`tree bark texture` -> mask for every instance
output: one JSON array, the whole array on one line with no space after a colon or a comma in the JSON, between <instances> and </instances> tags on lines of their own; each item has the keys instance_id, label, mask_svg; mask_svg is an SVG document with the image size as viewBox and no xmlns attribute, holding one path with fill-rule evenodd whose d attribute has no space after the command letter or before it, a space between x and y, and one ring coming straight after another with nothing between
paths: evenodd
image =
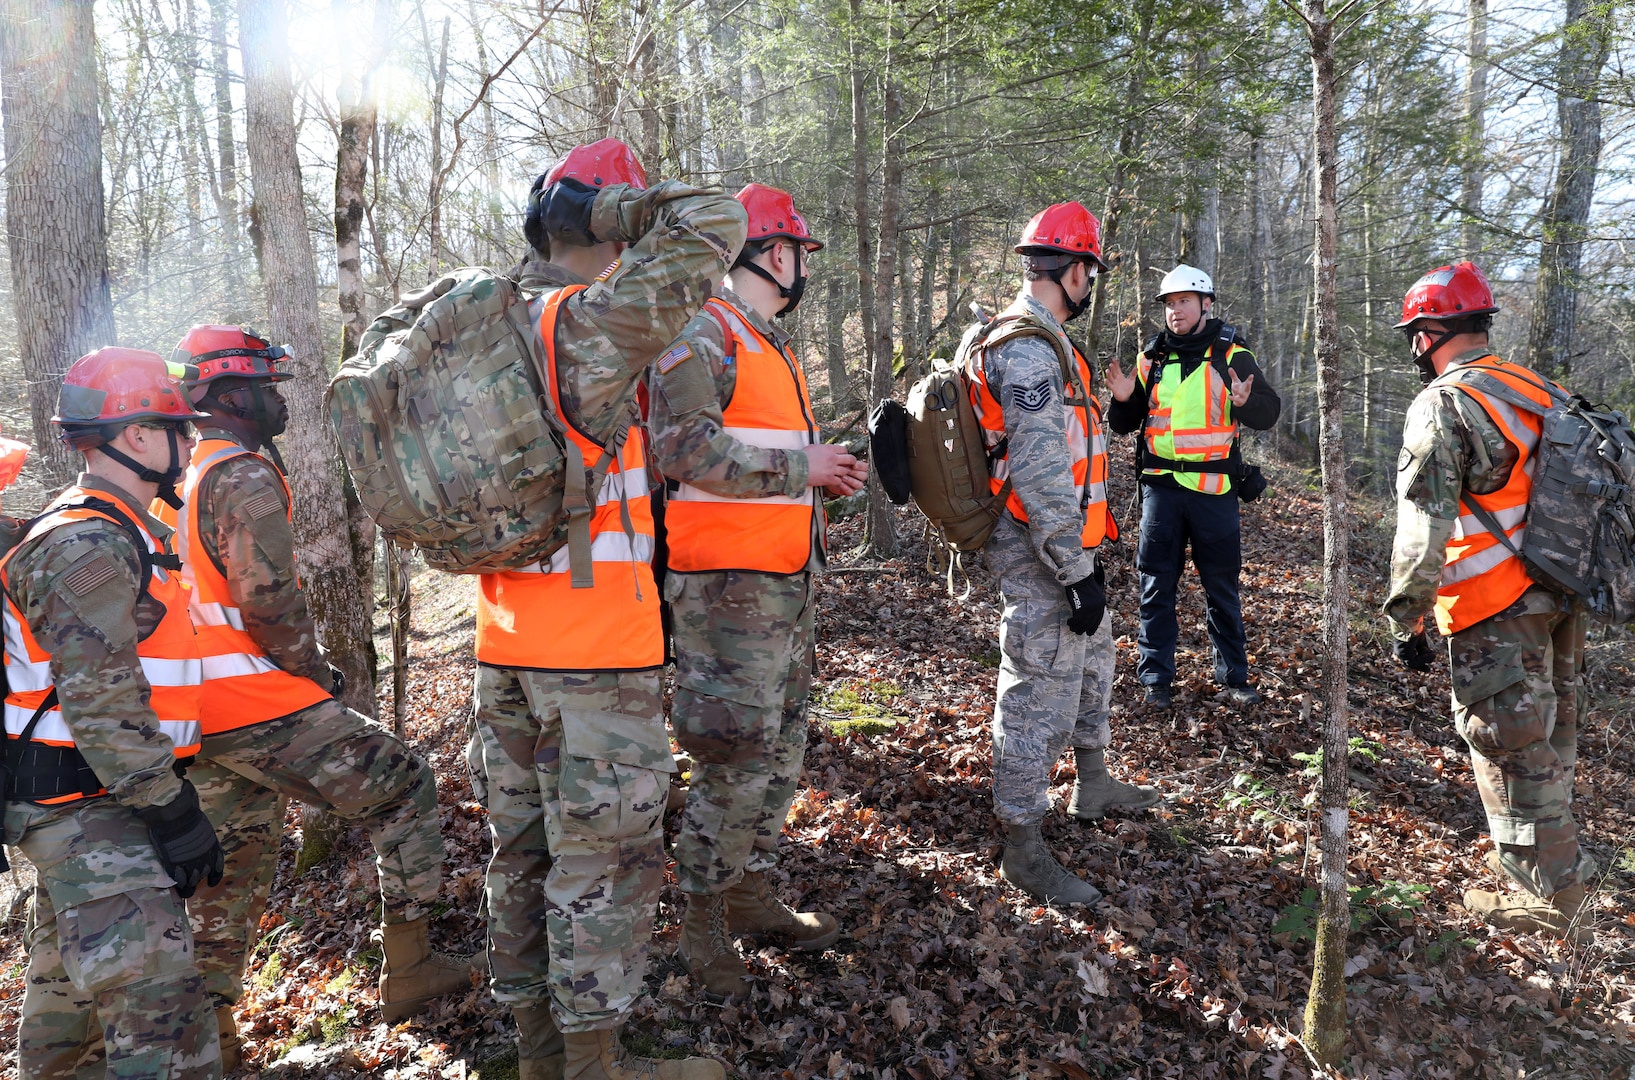
<instances>
[{"instance_id":1,"label":"tree bark texture","mask_svg":"<svg viewBox=\"0 0 1635 1080\"><path fill-rule=\"evenodd\" d=\"M1146 50L1152 34L1155 4L1152 0L1141 0L1138 16L1138 34L1131 54L1125 97L1126 118L1120 130L1114 167L1103 214L1101 239L1103 258L1116 266L1121 260L1115 261L1114 253L1124 208L1132 193L1128 191L1129 175L1141 134L1138 127L1143 117L1143 93ZM1107 276L1097 275L1087 331L1087 354L1093 365L1097 362L1107 303Z\"/></svg>"},{"instance_id":2,"label":"tree bark texture","mask_svg":"<svg viewBox=\"0 0 1635 1080\"><path fill-rule=\"evenodd\" d=\"M870 405L891 396L895 379L894 319L903 159L905 151L901 133L902 99L899 89L888 74L883 95L881 195L874 288L874 305ZM895 555L898 547L890 503L874 469L870 471L868 491L867 547L876 558Z\"/></svg>"},{"instance_id":3,"label":"tree bark texture","mask_svg":"<svg viewBox=\"0 0 1635 1080\"><path fill-rule=\"evenodd\" d=\"M1320 781L1321 847L1320 903L1311 990L1305 1014L1304 1043L1317 1060L1326 1065L1338 1065L1346 1040L1345 958L1350 921L1347 874L1348 759L1347 696L1348 507L1343 432L1343 382L1340 367L1340 329L1337 300L1338 207L1334 27L1322 0L1307 0L1304 10L1309 32L1314 82L1316 253L1314 268L1315 328L1324 506L1323 625L1325 655L1322 682L1324 700L1322 776Z\"/></svg>"},{"instance_id":4,"label":"tree bark texture","mask_svg":"<svg viewBox=\"0 0 1635 1080\"><path fill-rule=\"evenodd\" d=\"M1483 248L1482 206L1485 177L1485 122L1487 67L1486 43L1487 38L1488 0L1467 0L1467 68L1465 86L1465 130L1461 164L1462 176L1461 211L1461 253L1464 258L1476 260Z\"/></svg>"},{"instance_id":5,"label":"tree bark texture","mask_svg":"<svg viewBox=\"0 0 1635 1080\"><path fill-rule=\"evenodd\" d=\"M361 237L366 215L366 194L371 145L375 137L378 110L373 77L389 43L391 0L376 0L372 48L354 78L350 72L342 82L338 96L339 114L334 219L337 265L337 296L341 317L342 337L340 355L343 359L352 355L371 318L361 260ZM338 27L351 25L349 1L335 0Z\"/></svg>"},{"instance_id":6,"label":"tree bark texture","mask_svg":"<svg viewBox=\"0 0 1635 1080\"><path fill-rule=\"evenodd\" d=\"M298 557L311 610L331 660L345 672L347 686L345 705L371 716L375 713L369 595L373 586L357 574L348 525L337 444L324 399L329 375L319 317L316 265L303 202L296 144L284 0L240 0L241 43L244 60L248 143L255 212L261 229L268 311L273 340L289 343L294 354L288 367L296 377L284 386L292 417L282 450L289 464Z\"/></svg>"},{"instance_id":7,"label":"tree bark texture","mask_svg":"<svg viewBox=\"0 0 1635 1080\"><path fill-rule=\"evenodd\" d=\"M232 74L229 61L228 34L230 0L209 0L211 15L211 43L218 163L219 207L230 264L236 264L240 233L238 198L238 167L236 150L235 119L232 98ZM235 283L240 278L235 266L228 271Z\"/></svg>"},{"instance_id":8,"label":"tree bark texture","mask_svg":"<svg viewBox=\"0 0 1635 1080\"><path fill-rule=\"evenodd\" d=\"M1580 268L1602 143L1601 106L1596 92L1610 49L1614 5L1587 0L1568 0L1557 72L1557 88L1560 153L1554 184L1541 211L1541 253L1529 337L1531 365L1546 373L1564 377L1570 373L1573 360Z\"/></svg>"},{"instance_id":9,"label":"tree bark texture","mask_svg":"<svg viewBox=\"0 0 1635 1080\"><path fill-rule=\"evenodd\" d=\"M864 32L860 0L849 0L851 20L849 30L849 68L852 123L852 170L859 309L865 353L865 370L873 371L874 320L875 294L872 267L873 260L869 218L869 183L866 80L860 35Z\"/></svg>"},{"instance_id":10,"label":"tree bark texture","mask_svg":"<svg viewBox=\"0 0 1635 1080\"><path fill-rule=\"evenodd\" d=\"M81 459L55 438L50 419L55 412L63 374L80 355L117 342L109 281L92 0L0 0L0 109L4 116L7 239L11 263L18 347L27 384L36 459L59 487L74 480Z\"/></svg>"}]
</instances>

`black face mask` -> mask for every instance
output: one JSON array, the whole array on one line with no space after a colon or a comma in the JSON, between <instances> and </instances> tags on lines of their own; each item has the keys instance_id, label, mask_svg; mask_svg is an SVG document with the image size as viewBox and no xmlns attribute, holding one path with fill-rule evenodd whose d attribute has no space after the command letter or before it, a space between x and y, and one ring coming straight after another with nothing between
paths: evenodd
<instances>
[{"instance_id":1,"label":"black face mask","mask_svg":"<svg viewBox=\"0 0 1635 1080\"><path fill-rule=\"evenodd\" d=\"M1089 286L1081 299L1074 301L1068 294L1066 287L1063 283L1062 278L1070 267L1057 270L1051 277L1062 291L1063 300L1068 312L1067 321L1071 322L1083 315L1090 306L1094 295L1094 276L1091 277Z\"/></svg>"},{"instance_id":2,"label":"black face mask","mask_svg":"<svg viewBox=\"0 0 1635 1080\"><path fill-rule=\"evenodd\" d=\"M180 459L177 428L167 425L166 432L169 449L169 467L162 472L141 464L122 452L106 444L97 448L105 455L135 472L141 481L158 484L157 496L173 509L179 510L184 503L177 489L177 484L181 483L185 475L185 468Z\"/></svg>"},{"instance_id":3,"label":"black face mask","mask_svg":"<svg viewBox=\"0 0 1635 1080\"><path fill-rule=\"evenodd\" d=\"M1435 336L1428 349L1423 352L1414 352L1412 358L1422 384L1427 386L1434 381L1437 376L1432 358L1435 353L1445 342L1459 333L1459 329L1449 329ZM1404 330L1411 350L1414 338L1421 332L1432 333L1428 330L1422 331L1409 327Z\"/></svg>"},{"instance_id":4,"label":"black face mask","mask_svg":"<svg viewBox=\"0 0 1635 1080\"><path fill-rule=\"evenodd\" d=\"M797 254L797 271L794 279L789 286L784 286L767 270L750 260L760 254L760 250L740 256L735 268L745 269L760 277L777 288L780 296L786 301L775 315L781 317L793 312L800 303L810 276L806 271L804 256Z\"/></svg>"}]
</instances>

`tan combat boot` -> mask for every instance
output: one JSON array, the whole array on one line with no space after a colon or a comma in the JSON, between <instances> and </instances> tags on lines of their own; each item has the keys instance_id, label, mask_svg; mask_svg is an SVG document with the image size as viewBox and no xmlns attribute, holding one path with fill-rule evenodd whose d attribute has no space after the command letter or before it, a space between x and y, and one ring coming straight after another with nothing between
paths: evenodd
<instances>
[{"instance_id":1,"label":"tan combat boot","mask_svg":"<svg viewBox=\"0 0 1635 1080\"><path fill-rule=\"evenodd\" d=\"M795 912L772 892L767 874L763 872L748 872L725 892L727 929L733 933L757 939L773 937L798 950L813 951L825 948L839 936L840 928L832 916L819 912Z\"/></svg>"},{"instance_id":2,"label":"tan combat boot","mask_svg":"<svg viewBox=\"0 0 1635 1080\"><path fill-rule=\"evenodd\" d=\"M563 1080L565 1073L565 1040L552 1015L548 1002L514 1003L511 1010L518 1029L519 1080Z\"/></svg>"},{"instance_id":3,"label":"tan combat boot","mask_svg":"<svg viewBox=\"0 0 1635 1080\"><path fill-rule=\"evenodd\" d=\"M1158 804L1163 799L1155 787L1128 784L1114 780L1107 771L1103 751L1075 748L1077 775L1067 813L1074 817L1087 820L1100 820L1108 810L1117 808L1135 810L1147 808Z\"/></svg>"},{"instance_id":4,"label":"tan combat boot","mask_svg":"<svg viewBox=\"0 0 1635 1080\"><path fill-rule=\"evenodd\" d=\"M610 1029L566 1034L566 1066L564 1075L569 1080L725 1080L725 1070L719 1062L706 1058L688 1058L669 1060L648 1059L628 1056L621 1045L616 1032Z\"/></svg>"},{"instance_id":5,"label":"tan combat boot","mask_svg":"<svg viewBox=\"0 0 1635 1080\"><path fill-rule=\"evenodd\" d=\"M1534 933L1541 932L1567 938L1580 945L1594 944L1594 931L1581 916L1586 891L1582 885L1574 885L1560 890L1547 899L1528 892L1499 893L1482 890L1469 890L1464 893L1463 902L1467 910L1489 925L1518 932Z\"/></svg>"},{"instance_id":6,"label":"tan combat boot","mask_svg":"<svg viewBox=\"0 0 1635 1080\"><path fill-rule=\"evenodd\" d=\"M242 1055L242 1042L231 1005L219 1005L214 1012L218 1030L221 1064L223 1076L239 1071L243 1064Z\"/></svg>"},{"instance_id":7,"label":"tan combat boot","mask_svg":"<svg viewBox=\"0 0 1635 1080\"><path fill-rule=\"evenodd\" d=\"M726 928L726 907L724 894L710 894L705 896L689 895L679 941L679 954L693 975L702 983L707 994L718 999L736 999L747 995L750 985L743 959Z\"/></svg>"},{"instance_id":8,"label":"tan combat boot","mask_svg":"<svg viewBox=\"0 0 1635 1080\"><path fill-rule=\"evenodd\" d=\"M1002 858L1001 877L1036 899L1052 907L1095 905L1102 899L1102 894L1091 885L1068 872L1056 859L1043 842L1040 824L1007 826L1007 838Z\"/></svg>"},{"instance_id":9,"label":"tan combat boot","mask_svg":"<svg viewBox=\"0 0 1635 1080\"><path fill-rule=\"evenodd\" d=\"M384 954L379 984L380 1007L383 1019L390 1024L395 1024L425 1011L433 998L454 993L462 993L472 988L472 961L468 958L460 958L433 951L428 940L428 917L415 920L382 924L378 932Z\"/></svg>"}]
</instances>

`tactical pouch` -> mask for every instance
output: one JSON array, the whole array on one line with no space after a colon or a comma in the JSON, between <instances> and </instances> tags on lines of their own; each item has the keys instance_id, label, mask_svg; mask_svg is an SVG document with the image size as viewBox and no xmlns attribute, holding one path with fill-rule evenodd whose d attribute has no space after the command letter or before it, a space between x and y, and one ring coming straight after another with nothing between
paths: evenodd
<instances>
[{"instance_id":1,"label":"tactical pouch","mask_svg":"<svg viewBox=\"0 0 1635 1080\"><path fill-rule=\"evenodd\" d=\"M1235 489L1241 502L1252 502L1264 493L1268 485L1261 466L1245 464L1235 483Z\"/></svg>"}]
</instances>

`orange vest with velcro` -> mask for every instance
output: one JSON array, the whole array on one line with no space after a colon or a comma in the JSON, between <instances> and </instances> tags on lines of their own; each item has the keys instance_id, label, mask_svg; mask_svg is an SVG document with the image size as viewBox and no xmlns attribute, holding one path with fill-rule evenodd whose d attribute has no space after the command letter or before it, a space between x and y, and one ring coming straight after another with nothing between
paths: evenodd
<instances>
[{"instance_id":1,"label":"orange vest with velcro","mask_svg":"<svg viewBox=\"0 0 1635 1080\"><path fill-rule=\"evenodd\" d=\"M1497 520L1516 549L1520 550L1526 531L1526 514L1543 418L1481 391L1482 378L1493 378L1511 390L1539 404L1541 412L1553 406L1551 396L1532 381L1545 381L1529 369L1489 356L1450 369L1432 385L1454 387L1474 398L1519 453L1504 487L1490 494L1462 493L1462 500L1477 504ZM1436 602L1436 620L1443 636L1463 630L1509 607L1534 583L1519 558L1466 507L1462 505L1453 536L1449 539Z\"/></svg>"},{"instance_id":2,"label":"orange vest with velcro","mask_svg":"<svg viewBox=\"0 0 1635 1080\"><path fill-rule=\"evenodd\" d=\"M1088 389L1092 381L1090 366L1079 350L1070 343L1078 385L1064 385L1064 415L1074 488L1085 512L1080 545L1086 549L1095 548L1105 539L1118 539L1118 528L1107 503L1108 458L1106 433L1099 401ZM970 364L971 398L990 458L990 491L997 496L1010 476L1003 407L988 381L986 366L981 359L981 350L987 347L986 340L974 350L974 362ZM1023 504L1013 485L1006 502L1006 509L1023 525L1028 521Z\"/></svg>"},{"instance_id":3,"label":"orange vest with velcro","mask_svg":"<svg viewBox=\"0 0 1635 1080\"><path fill-rule=\"evenodd\" d=\"M813 487L797 498L784 495L739 498L717 495L685 482L667 496L665 515L669 569L678 572L741 570L787 575L805 571L813 555L815 515L822 514L821 493ZM726 353L736 368L736 383L730 400L723 409L724 432L749 445L796 454L816 442L817 427L801 367L791 354L763 336L737 308L721 298L711 298L705 306L722 326Z\"/></svg>"},{"instance_id":4,"label":"orange vest with velcro","mask_svg":"<svg viewBox=\"0 0 1635 1080\"><path fill-rule=\"evenodd\" d=\"M199 641L203 667L201 722L204 736L221 733L291 715L331 697L311 679L286 672L275 664L245 629L241 610L234 604L223 570L214 563L200 541L198 493L213 468L253 452L228 439L204 439L195 446L183 490L184 506L179 519L178 548L183 561L182 580L192 589L188 607ZM286 520L290 518L288 486L279 473L286 497Z\"/></svg>"},{"instance_id":5,"label":"orange vest with velcro","mask_svg":"<svg viewBox=\"0 0 1635 1080\"><path fill-rule=\"evenodd\" d=\"M200 696L201 666L199 648L187 610L187 592L176 573L154 565L147 593L164 607L164 614L151 633L136 644L136 653L151 691L149 702L162 732L172 740L176 758L193 758L200 749ZM0 588L4 589L4 653L8 690L4 703L4 720L8 741L20 738L39 706L47 699L54 686L49 654L39 644L11 596L8 573L11 556L24 544L70 522L99 518L125 528L114 516L92 508L72 505L90 499L107 500L130 518L152 554L165 554L164 548L142 525L140 515L121 500L105 492L72 486L54 501L53 507L37 518L22 542L0 562ZM34 742L57 747L74 747L74 737L57 706L45 711L30 738ZM66 795L37 801L55 804L106 793L101 791Z\"/></svg>"},{"instance_id":6,"label":"orange vest with velcro","mask_svg":"<svg viewBox=\"0 0 1635 1080\"><path fill-rule=\"evenodd\" d=\"M476 626L476 655L479 663L495 667L565 671L612 671L649 669L664 664L664 653L659 599L651 566L656 544L641 429L633 425L599 486L589 525L593 583L589 588L573 588L567 545L542 561L520 569L479 575ZM568 286L547 297L541 306L538 328L546 363L545 380L558 414L568 423L568 436L577 445L587 470L595 469L608 449L574 427L561 404L556 354L556 331L560 304L586 286Z\"/></svg>"}]
</instances>

